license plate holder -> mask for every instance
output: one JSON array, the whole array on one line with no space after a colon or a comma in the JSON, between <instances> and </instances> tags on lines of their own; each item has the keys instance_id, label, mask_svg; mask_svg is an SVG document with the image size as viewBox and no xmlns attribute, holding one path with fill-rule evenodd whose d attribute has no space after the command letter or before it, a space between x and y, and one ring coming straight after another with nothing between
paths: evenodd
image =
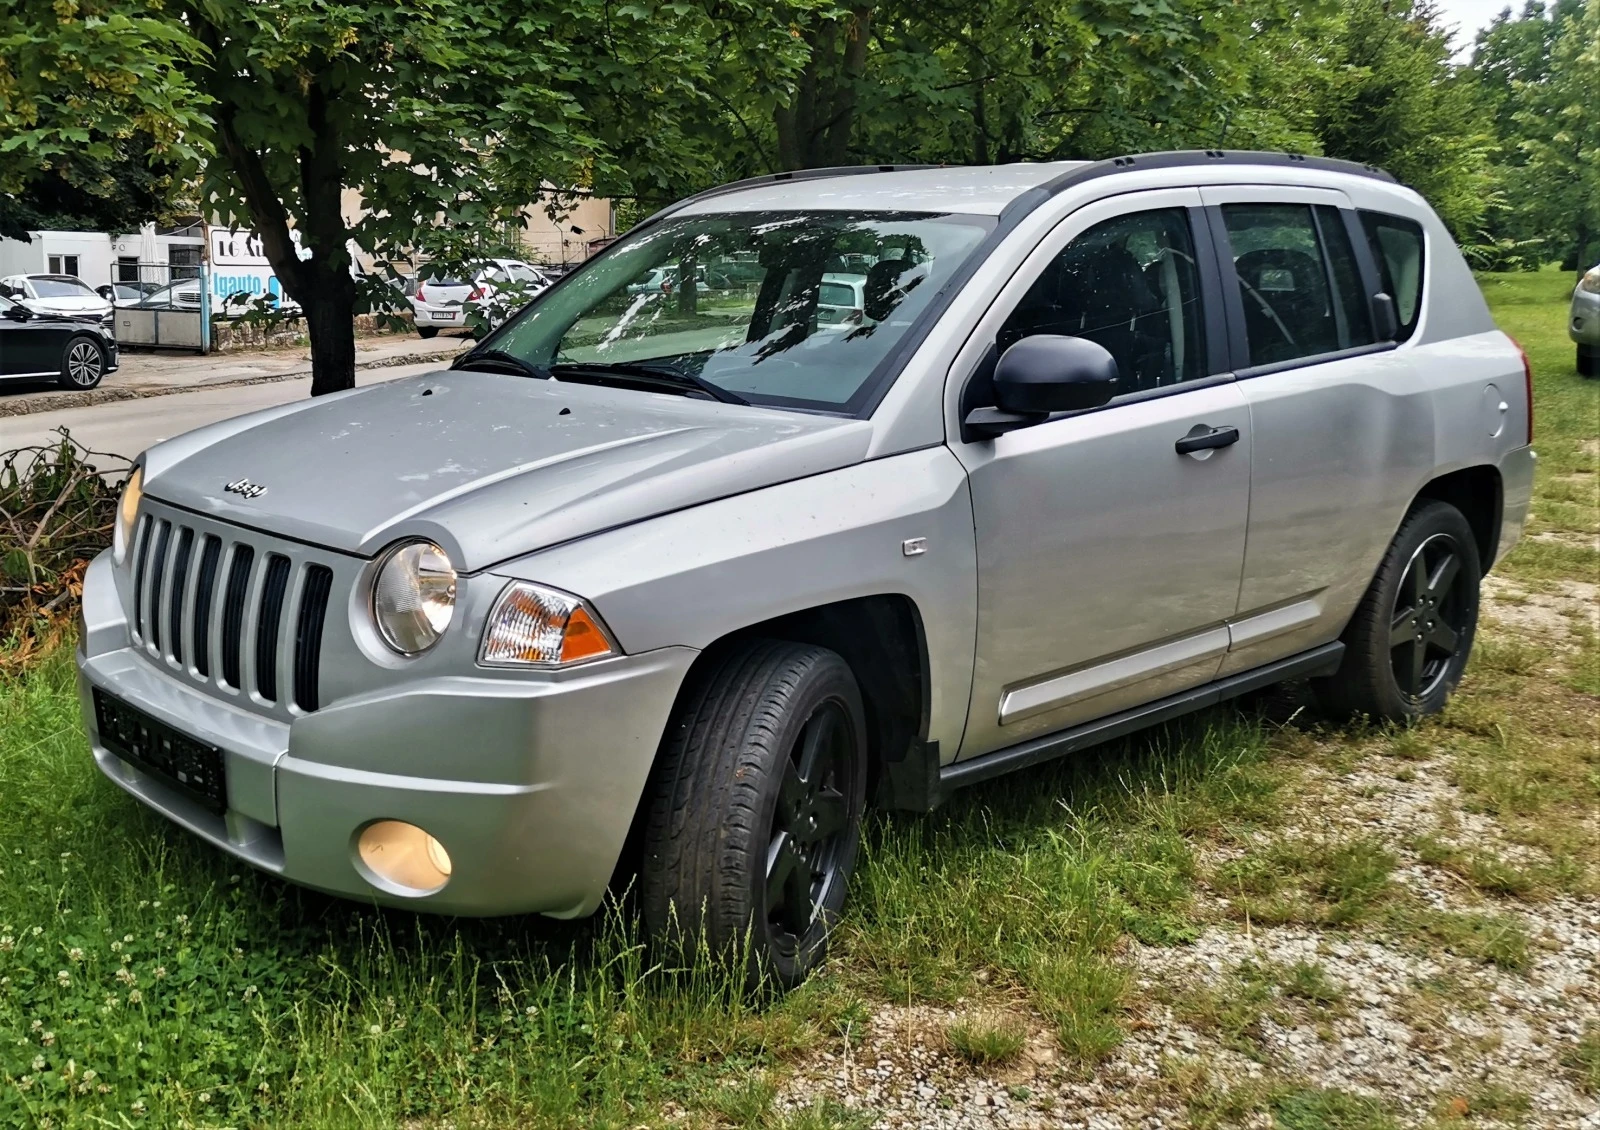
<instances>
[{"instance_id":1,"label":"license plate holder","mask_svg":"<svg viewBox=\"0 0 1600 1130\"><path fill-rule=\"evenodd\" d=\"M95 687L93 699L100 742L112 753L154 776L213 812L221 813L227 810L226 778L222 751L216 747L187 736Z\"/></svg>"}]
</instances>

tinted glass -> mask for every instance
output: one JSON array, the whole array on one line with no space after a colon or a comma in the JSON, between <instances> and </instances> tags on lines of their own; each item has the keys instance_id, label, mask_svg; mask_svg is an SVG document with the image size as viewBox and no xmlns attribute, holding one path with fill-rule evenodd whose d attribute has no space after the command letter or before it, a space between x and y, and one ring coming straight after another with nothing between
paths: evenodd
<instances>
[{"instance_id":1,"label":"tinted glass","mask_svg":"<svg viewBox=\"0 0 1600 1130\"><path fill-rule=\"evenodd\" d=\"M1292 204L1235 204L1222 206L1243 304L1251 365L1270 364L1332 352L1372 342L1370 323L1363 310L1354 257L1340 225L1330 223L1326 234L1342 266L1334 268L1311 206ZM1338 211L1327 209L1336 222Z\"/></svg>"},{"instance_id":2,"label":"tinted glass","mask_svg":"<svg viewBox=\"0 0 1600 1130\"><path fill-rule=\"evenodd\" d=\"M714 214L669 219L625 237L525 310L494 338L493 347L542 366L574 366L573 378L581 378L583 365L654 365L692 374L757 403L855 412L871 397L875 386L870 379L928 302L995 224L993 217L893 212L867 213L817 211ZM863 267L865 296L860 320L832 321L823 296L823 275L845 257Z\"/></svg>"},{"instance_id":3,"label":"tinted glass","mask_svg":"<svg viewBox=\"0 0 1600 1130\"><path fill-rule=\"evenodd\" d=\"M1187 210L1178 208L1135 213L1099 224L1075 238L1039 277L1000 330L997 343L1002 350L1021 338L1037 334L1055 334L1088 338L1105 347L1118 362L1120 393L1139 391L1208 376L1197 267Z\"/></svg>"},{"instance_id":4,"label":"tinted glass","mask_svg":"<svg viewBox=\"0 0 1600 1130\"><path fill-rule=\"evenodd\" d=\"M1398 340L1406 341L1415 329L1420 312L1424 261L1424 238L1421 226L1411 220L1374 212L1361 212L1361 217L1373 255L1379 267L1383 288L1394 299L1399 326Z\"/></svg>"}]
</instances>

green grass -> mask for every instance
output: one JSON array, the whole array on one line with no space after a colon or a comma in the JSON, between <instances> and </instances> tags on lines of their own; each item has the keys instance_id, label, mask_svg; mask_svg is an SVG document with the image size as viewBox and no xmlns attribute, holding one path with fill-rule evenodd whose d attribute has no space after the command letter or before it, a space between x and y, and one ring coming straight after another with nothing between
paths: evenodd
<instances>
[{"instance_id":1,"label":"green grass","mask_svg":"<svg viewBox=\"0 0 1600 1130\"><path fill-rule=\"evenodd\" d=\"M1026 1044L1026 1031L1017 1019L1003 1015L982 1015L952 1023L946 1029L946 1040L951 1050L967 1062L980 1066L1011 1063L1019 1056Z\"/></svg>"},{"instance_id":2,"label":"green grass","mask_svg":"<svg viewBox=\"0 0 1600 1130\"><path fill-rule=\"evenodd\" d=\"M585 923L451 921L387 912L298 890L240 867L131 801L94 770L81 737L69 655L61 650L0 681L0 1125L377 1127L485 1124L527 1127L745 1126L770 1130L859 1126L871 1116L824 1102L791 1110L777 1100L787 1065L819 1047L852 1045L876 1002L1022 1006L1047 1026L1065 1066L1086 1073L1119 1045L1134 988L1124 953L1131 944L1180 945L1200 931L1194 896L1202 883L1258 925L1291 920L1335 931L1374 930L1514 970L1528 963L1530 942L1511 915L1433 912L1396 891L1393 855L1376 839L1295 837L1280 827L1295 757L1315 747L1334 768L1382 753L1407 772L1448 772L1470 803L1557 861L1537 873L1434 840L1432 859L1500 899L1592 885L1598 848L1581 835L1581 817L1600 800L1594 721L1599 651L1591 634L1570 663L1554 644L1489 632L1460 697L1442 719L1403 733L1314 734L1225 709L958 797L934 816L875 818L830 967L783 1001L751 1001L706 962L686 971L660 968L624 907ZM1541 459L1534 531L1592 535L1600 384L1577 379L1562 331L1566 278L1547 272L1484 280L1502 324L1526 345L1535 362ZM1189 993L1174 1007L1244 1050L1269 1012L1337 1009L1343 990L1313 965L1239 971L1222 991ZM1201 1126L1269 1112L1282 1128L1378 1130L1391 1116L1369 1100L1280 1081L1223 1088L1189 1072L1190 1112ZM1525 545L1504 568L1529 589L1596 572L1591 551L1563 542ZM1005 1063L1021 1030L946 1032L951 1048L975 1063ZM1596 1088L1597 1034L1568 1057L1574 1078ZM1197 861L1208 840L1244 850L1213 875Z\"/></svg>"}]
</instances>

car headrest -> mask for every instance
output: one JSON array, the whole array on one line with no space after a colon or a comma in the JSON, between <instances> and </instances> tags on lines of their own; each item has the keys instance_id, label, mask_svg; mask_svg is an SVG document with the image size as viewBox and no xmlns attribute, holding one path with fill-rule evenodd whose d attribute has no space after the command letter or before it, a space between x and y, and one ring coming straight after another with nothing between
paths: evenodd
<instances>
[{"instance_id":1,"label":"car headrest","mask_svg":"<svg viewBox=\"0 0 1600 1130\"><path fill-rule=\"evenodd\" d=\"M1270 248L1247 252L1236 260L1236 271L1243 281L1262 294L1297 292L1306 293L1319 292L1325 288L1325 280L1318 261L1306 253L1285 248Z\"/></svg>"},{"instance_id":2,"label":"car headrest","mask_svg":"<svg viewBox=\"0 0 1600 1130\"><path fill-rule=\"evenodd\" d=\"M876 261L868 270L864 284L864 312L866 317L875 322L884 321L912 290L923 281L928 272L924 266L897 259Z\"/></svg>"}]
</instances>

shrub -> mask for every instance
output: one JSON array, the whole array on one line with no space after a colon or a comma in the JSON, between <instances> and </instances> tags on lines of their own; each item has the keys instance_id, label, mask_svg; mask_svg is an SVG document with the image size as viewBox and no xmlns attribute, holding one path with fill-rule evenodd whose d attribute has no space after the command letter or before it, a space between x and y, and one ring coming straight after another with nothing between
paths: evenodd
<instances>
[{"instance_id":1,"label":"shrub","mask_svg":"<svg viewBox=\"0 0 1600 1130\"><path fill-rule=\"evenodd\" d=\"M59 429L61 439L53 444L22 448L0 454L0 666L14 666L33 652L76 613L83 572L91 558L111 543L116 501L130 465L121 457L95 453L72 438L66 429Z\"/></svg>"}]
</instances>

